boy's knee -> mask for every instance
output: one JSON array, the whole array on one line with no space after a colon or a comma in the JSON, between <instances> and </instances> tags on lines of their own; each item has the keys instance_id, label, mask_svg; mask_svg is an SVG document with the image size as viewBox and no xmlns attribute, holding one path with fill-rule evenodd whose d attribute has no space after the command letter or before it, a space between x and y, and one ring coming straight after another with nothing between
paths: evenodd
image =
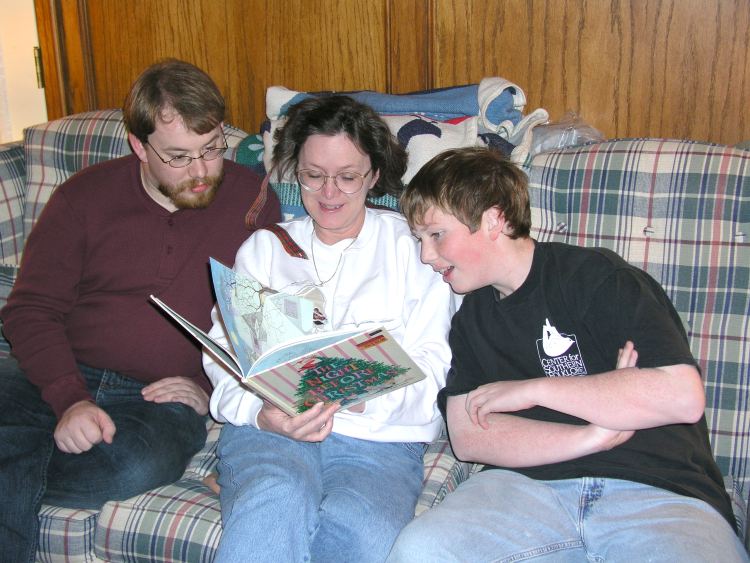
<instances>
[{"instance_id":1,"label":"boy's knee","mask_svg":"<svg viewBox=\"0 0 750 563\"><path fill-rule=\"evenodd\" d=\"M395 542L391 550L387 560L388 563L413 563L419 561L430 561L439 559L439 538L433 537L429 537L422 528L418 518L402 529Z\"/></svg>"}]
</instances>

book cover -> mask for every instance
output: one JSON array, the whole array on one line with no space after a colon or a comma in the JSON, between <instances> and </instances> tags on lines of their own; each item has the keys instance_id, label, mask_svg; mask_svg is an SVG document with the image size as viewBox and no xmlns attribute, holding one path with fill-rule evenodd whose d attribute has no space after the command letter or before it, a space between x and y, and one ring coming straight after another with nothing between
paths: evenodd
<instances>
[{"instance_id":1,"label":"book cover","mask_svg":"<svg viewBox=\"0 0 750 563\"><path fill-rule=\"evenodd\" d=\"M232 350L226 350L203 331L155 296L150 296L151 300L201 343L215 359L229 369L250 389L288 414L293 415L303 412L318 402L331 403L338 402L344 409L424 379L425 375L384 327L363 331L313 332L315 301L302 296L284 294L264 287L254 279L239 275L231 269L211 259L212 277L219 307Z\"/></svg>"}]
</instances>

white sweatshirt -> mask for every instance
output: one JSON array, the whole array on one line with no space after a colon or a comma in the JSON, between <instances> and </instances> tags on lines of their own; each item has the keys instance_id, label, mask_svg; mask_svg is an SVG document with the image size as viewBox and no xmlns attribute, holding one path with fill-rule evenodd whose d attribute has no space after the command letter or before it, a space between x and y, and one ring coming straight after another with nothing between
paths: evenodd
<instances>
[{"instance_id":1,"label":"white sweatshirt","mask_svg":"<svg viewBox=\"0 0 750 563\"><path fill-rule=\"evenodd\" d=\"M288 256L275 234L262 230L255 232L239 249L234 267L237 272L250 274L265 286L281 291L293 291L295 287L326 281L320 289L325 297L326 330L355 329L365 330L383 325L404 348L426 374L425 380L368 401L362 414L342 410L334 416L333 431L347 436L375 441L402 442L429 442L436 439L442 420L436 405L437 392L443 387L451 356L447 339L454 307L450 287L430 268L420 262L418 245L402 215L395 212L367 209L363 228L355 240L343 240L331 246L324 245L314 237L312 219L306 217L280 224L307 254L308 260ZM210 402L211 413L217 421L238 425L256 425L256 417L262 406L262 400L240 384L231 373L204 352L203 365L214 387ZM214 322L210 335L227 348L227 339L215 307L211 316Z\"/></svg>"}]
</instances>

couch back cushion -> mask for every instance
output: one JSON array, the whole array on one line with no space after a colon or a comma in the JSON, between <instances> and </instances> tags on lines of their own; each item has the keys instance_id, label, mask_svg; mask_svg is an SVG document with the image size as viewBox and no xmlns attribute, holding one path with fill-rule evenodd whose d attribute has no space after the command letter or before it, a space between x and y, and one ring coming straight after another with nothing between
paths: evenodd
<instances>
[{"instance_id":1,"label":"couch back cushion","mask_svg":"<svg viewBox=\"0 0 750 563\"><path fill-rule=\"evenodd\" d=\"M25 183L26 179L26 168L23 145L21 142L0 145L0 194L3 204L0 208L0 263L14 265L19 263L24 241L23 215L26 193Z\"/></svg>"},{"instance_id":2,"label":"couch back cushion","mask_svg":"<svg viewBox=\"0 0 750 563\"><path fill-rule=\"evenodd\" d=\"M746 494L750 488L748 466L750 447L748 404L750 391L750 153L729 147L686 141L636 139L608 141L536 155L532 162L530 174L533 234L540 241L554 240L582 246L602 246L611 248L631 263L647 271L665 287L685 325L693 354L701 366L707 394L706 415L715 456L722 471L740 481Z\"/></svg>"},{"instance_id":3,"label":"couch back cushion","mask_svg":"<svg viewBox=\"0 0 750 563\"><path fill-rule=\"evenodd\" d=\"M27 197L24 215L24 228L29 232L55 188L76 172L88 166L132 153L128 142L121 109L110 109L77 114L25 129L25 148L27 168ZM225 157L233 160L235 147L248 133L225 124L224 130L230 149Z\"/></svg>"},{"instance_id":4,"label":"couch back cushion","mask_svg":"<svg viewBox=\"0 0 750 563\"><path fill-rule=\"evenodd\" d=\"M122 119L122 110L102 110L83 113L44 123L26 129L24 139L27 168L27 198L24 216L24 228L29 233L55 188L76 172L90 165L131 153Z\"/></svg>"}]
</instances>

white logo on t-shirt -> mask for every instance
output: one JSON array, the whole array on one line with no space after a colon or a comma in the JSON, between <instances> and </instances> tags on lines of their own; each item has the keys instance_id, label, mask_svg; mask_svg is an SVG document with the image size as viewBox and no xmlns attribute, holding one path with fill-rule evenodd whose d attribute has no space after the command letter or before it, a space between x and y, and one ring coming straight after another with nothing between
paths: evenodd
<instances>
[{"instance_id":1,"label":"white logo on t-shirt","mask_svg":"<svg viewBox=\"0 0 750 563\"><path fill-rule=\"evenodd\" d=\"M575 335L562 334L550 323L549 319L545 319L545 323L542 328L542 338L537 340L537 347L540 361L546 375L550 377L559 376L575 376L588 374L586 370Z\"/></svg>"}]
</instances>

